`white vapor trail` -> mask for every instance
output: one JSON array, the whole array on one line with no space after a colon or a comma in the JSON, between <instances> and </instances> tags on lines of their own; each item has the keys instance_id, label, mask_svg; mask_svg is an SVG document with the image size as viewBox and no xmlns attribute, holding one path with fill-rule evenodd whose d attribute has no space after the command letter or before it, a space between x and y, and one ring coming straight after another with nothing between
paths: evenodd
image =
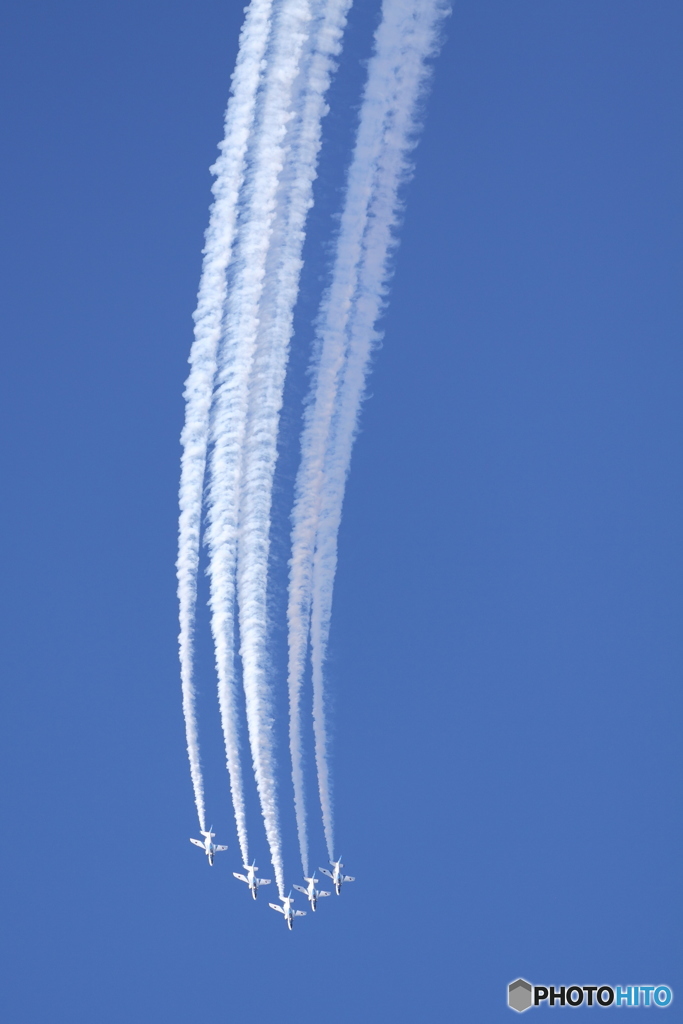
<instances>
[{"instance_id":1,"label":"white vapor trail","mask_svg":"<svg viewBox=\"0 0 683 1024\"><path fill-rule=\"evenodd\" d=\"M203 784L198 743L193 672L193 643L203 488L209 438L211 405L226 294L226 272L232 257L236 229L239 195L244 179L247 148L254 120L260 70L269 37L272 0L252 0L244 22L232 85L232 95L227 108L221 154L212 170L216 175L213 191L215 197L208 226L195 320L195 337L190 357L191 371L186 384L186 419L181 441L183 447L180 490L179 548L177 565L180 614L180 634L179 638L182 690L188 752L200 828L206 830ZM219 696L229 775L239 841L244 863L248 863L247 832L237 734L237 723L233 674L225 667L233 662L230 653L220 649L217 641Z\"/></svg>"},{"instance_id":2,"label":"white vapor trail","mask_svg":"<svg viewBox=\"0 0 683 1024\"><path fill-rule=\"evenodd\" d=\"M302 459L297 479L293 520L289 602L290 670L302 677L310 628L315 753L324 830L329 858L334 859L334 832L324 700L324 669L337 558L337 541L345 486L371 352L379 336L375 326L385 303L392 251L396 243L395 229L400 211L399 189L411 172L410 153L417 139L419 102L429 74L428 60L436 51L440 25L448 9L444 0L383 0L382 20L375 35L375 51L370 63L337 243L330 287L322 303L318 321L318 353L302 437Z\"/></svg>"},{"instance_id":3,"label":"white vapor trail","mask_svg":"<svg viewBox=\"0 0 683 1024\"><path fill-rule=\"evenodd\" d=\"M266 590L273 477L277 453L277 433L301 267L306 218L312 203L312 192L321 140L321 123L326 110L325 97L341 42L351 0L317 0L298 85L297 113L290 128L288 157L281 176L280 210L269 253L251 401L250 424L245 446L245 498L241 532L240 572L243 592L253 612L243 627L243 643L250 642L257 669L263 674L266 666ZM304 875L308 874L308 862L301 744L300 689L290 690L290 734L296 819Z\"/></svg>"},{"instance_id":4,"label":"white vapor trail","mask_svg":"<svg viewBox=\"0 0 683 1024\"><path fill-rule=\"evenodd\" d=\"M299 77L315 11L310 0L282 0L275 16L265 73L258 121L250 155L250 173L242 192L240 225L235 267L226 306L225 338L214 406L214 425L208 537L211 556L212 606L226 645L232 640L236 577L246 714L253 764L268 843L280 896L285 892L274 757L272 694L267 676L266 638L267 616L266 602L270 511L277 431L291 325L291 310L296 296L304 222L310 201L306 196L306 177L312 178L317 146L310 150L310 125L302 120ZM309 98L304 88L303 111L307 111Z\"/></svg>"}]
</instances>

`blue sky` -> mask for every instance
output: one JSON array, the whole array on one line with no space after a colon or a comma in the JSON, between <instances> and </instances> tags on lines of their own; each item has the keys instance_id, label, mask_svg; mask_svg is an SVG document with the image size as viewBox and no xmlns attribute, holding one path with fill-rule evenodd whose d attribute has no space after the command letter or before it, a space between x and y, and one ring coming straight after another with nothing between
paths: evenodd
<instances>
[{"instance_id":1,"label":"blue sky","mask_svg":"<svg viewBox=\"0 0 683 1024\"><path fill-rule=\"evenodd\" d=\"M185 752L176 652L175 543L182 394L214 158L236 49L242 3L32 1L5 8L0 74L5 92L2 239L2 593L3 611L2 770L4 977L0 1006L7 1022L182 1022L206 1012L219 1021L350 1024L508 1020L505 986L519 974L538 984L667 983L683 997L680 918L681 548L681 7L671 0L459 0L449 22L410 187L392 293L347 490L330 657L338 834L345 863L358 880L289 935L261 898L255 906L231 873L239 864L221 752L208 641L200 645L201 715L210 817L230 850L212 872L187 840L197 829ZM293 350L274 536L273 662L280 665L287 502L296 465L296 429L315 307L378 4L357 0L328 123ZM296 882L298 862L282 745L286 872ZM251 818L258 863L268 865L252 793Z\"/></svg>"}]
</instances>

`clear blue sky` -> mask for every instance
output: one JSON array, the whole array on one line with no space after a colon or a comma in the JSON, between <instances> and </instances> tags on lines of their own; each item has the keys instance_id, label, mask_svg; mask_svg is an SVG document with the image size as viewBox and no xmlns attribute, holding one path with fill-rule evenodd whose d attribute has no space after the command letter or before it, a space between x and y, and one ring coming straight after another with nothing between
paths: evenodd
<instances>
[{"instance_id":1,"label":"clear blue sky","mask_svg":"<svg viewBox=\"0 0 683 1024\"><path fill-rule=\"evenodd\" d=\"M214 706L210 648L200 644L201 708L210 816L228 851L212 872L187 839L197 827L185 754L176 651L175 546L181 398L215 157L243 5L215 0L28 0L4 6L0 66L5 101L2 174L2 665L3 974L0 1014L8 1024L186 1022L206 1013L225 1024L395 1024L506 1021L506 983L521 975L536 983L668 983L678 992L665 1020L682 1020L680 865L682 523L681 132L683 9L677 0L459 0L450 19L411 185L391 301L350 479L342 531L330 664L339 840L348 869L358 880L288 934L262 897L255 906L231 873L239 864ZM377 1L357 0L327 133L293 358L278 499L274 571L282 586L286 511L311 318L325 265L323 241L338 197ZM299 876L283 749L282 781L288 878ZM264 870L268 853L251 803L255 853ZM322 836L315 835L315 863L324 864Z\"/></svg>"}]
</instances>

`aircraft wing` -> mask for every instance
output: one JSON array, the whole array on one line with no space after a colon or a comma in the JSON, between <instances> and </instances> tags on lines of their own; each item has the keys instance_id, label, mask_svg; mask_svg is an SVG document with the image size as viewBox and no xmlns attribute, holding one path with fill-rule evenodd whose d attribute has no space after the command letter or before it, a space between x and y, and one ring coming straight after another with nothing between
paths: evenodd
<instances>
[{"instance_id":1,"label":"aircraft wing","mask_svg":"<svg viewBox=\"0 0 683 1024\"><path fill-rule=\"evenodd\" d=\"M298 891L303 894L307 894L307 890L305 888L295 884L293 887Z\"/></svg>"},{"instance_id":2,"label":"aircraft wing","mask_svg":"<svg viewBox=\"0 0 683 1024\"><path fill-rule=\"evenodd\" d=\"M343 881L346 882L351 882L355 881L355 877L351 876L343 876Z\"/></svg>"},{"instance_id":3,"label":"aircraft wing","mask_svg":"<svg viewBox=\"0 0 683 1024\"><path fill-rule=\"evenodd\" d=\"M269 879L257 879L258 885L266 885L271 884L271 880Z\"/></svg>"},{"instance_id":4,"label":"aircraft wing","mask_svg":"<svg viewBox=\"0 0 683 1024\"><path fill-rule=\"evenodd\" d=\"M213 848L216 852L227 851L228 847L229 846L221 845L217 845Z\"/></svg>"},{"instance_id":5,"label":"aircraft wing","mask_svg":"<svg viewBox=\"0 0 683 1024\"><path fill-rule=\"evenodd\" d=\"M295 910L297 911L293 911L293 915L296 916L306 916L307 911L306 913L305 911Z\"/></svg>"},{"instance_id":6,"label":"aircraft wing","mask_svg":"<svg viewBox=\"0 0 683 1024\"><path fill-rule=\"evenodd\" d=\"M243 875L239 873L235 872L233 872L234 877L244 882L244 883L248 884L248 879Z\"/></svg>"},{"instance_id":7,"label":"aircraft wing","mask_svg":"<svg viewBox=\"0 0 683 1024\"><path fill-rule=\"evenodd\" d=\"M317 893L317 897L326 897L331 895L329 892L325 891L318 891Z\"/></svg>"},{"instance_id":8,"label":"aircraft wing","mask_svg":"<svg viewBox=\"0 0 683 1024\"><path fill-rule=\"evenodd\" d=\"M190 838L190 842L194 844L194 845L203 849L204 849L204 843L200 841L193 838Z\"/></svg>"},{"instance_id":9,"label":"aircraft wing","mask_svg":"<svg viewBox=\"0 0 683 1024\"><path fill-rule=\"evenodd\" d=\"M319 868L319 869L323 874L332 879L333 877L332 873L331 872L324 868Z\"/></svg>"},{"instance_id":10,"label":"aircraft wing","mask_svg":"<svg viewBox=\"0 0 683 1024\"><path fill-rule=\"evenodd\" d=\"M283 908L277 905L270 903L269 902L269 906L273 909L279 912L284 914L284 912Z\"/></svg>"}]
</instances>

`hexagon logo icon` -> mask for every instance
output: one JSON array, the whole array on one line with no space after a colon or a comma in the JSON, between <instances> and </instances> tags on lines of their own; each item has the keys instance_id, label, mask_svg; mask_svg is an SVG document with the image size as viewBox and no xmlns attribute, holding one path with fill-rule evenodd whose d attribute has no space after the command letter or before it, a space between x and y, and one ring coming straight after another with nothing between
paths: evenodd
<instances>
[{"instance_id":1,"label":"hexagon logo icon","mask_svg":"<svg viewBox=\"0 0 683 1024\"><path fill-rule=\"evenodd\" d=\"M525 980L520 978L508 985L508 1006L521 1013L532 1006L532 985Z\"/></svg>"}]
</instances>

